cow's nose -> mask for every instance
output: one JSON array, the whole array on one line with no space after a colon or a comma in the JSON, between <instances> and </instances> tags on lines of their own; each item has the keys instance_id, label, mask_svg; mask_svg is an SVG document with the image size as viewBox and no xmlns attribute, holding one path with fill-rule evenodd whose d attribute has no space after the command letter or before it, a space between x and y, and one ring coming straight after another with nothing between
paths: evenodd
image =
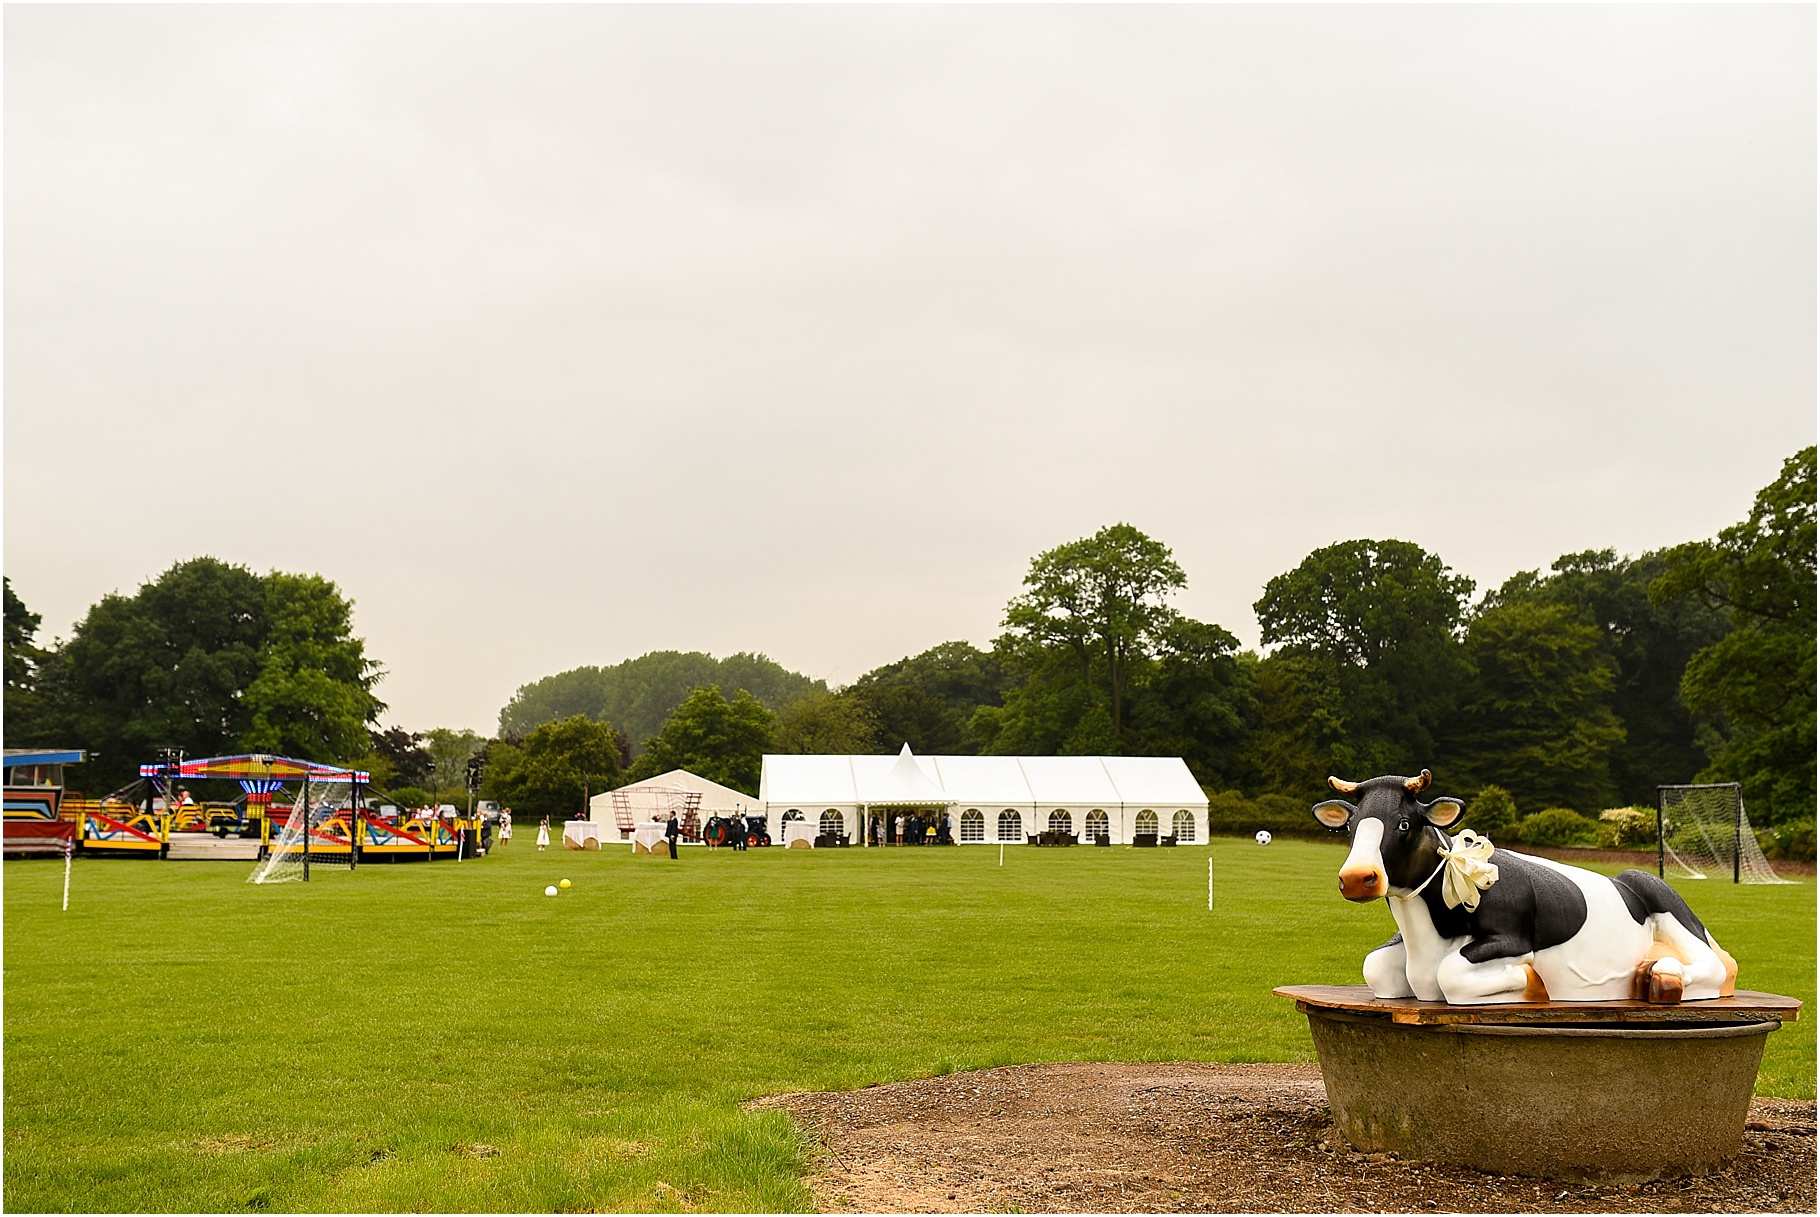
<instances>
[{"instance_id":1,"label":"cow's nose","mask_svg":"<svg viewBox=\"0 0 1820 1217\"><path fill-rule=\"evenodd\" d=\"M1339 875L1339 889L1344 898L1351 901L1368 901L1382 897L1387 890L1383 874L1375 869L1365 870L1342 870Z\"/></svg>"}]
</instances>

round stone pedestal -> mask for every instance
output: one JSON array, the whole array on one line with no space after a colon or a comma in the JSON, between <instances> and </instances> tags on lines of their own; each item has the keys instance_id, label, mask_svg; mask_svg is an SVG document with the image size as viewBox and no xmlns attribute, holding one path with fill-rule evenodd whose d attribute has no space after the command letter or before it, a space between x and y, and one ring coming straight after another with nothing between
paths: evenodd
<instances>
[{"instance_id":1,"label":"round stone pedestal","mask_svg":"<svg viewBox=\"0 0 1820 1217\"><path fill-rule=\"evenodd\" d=\"M1560 1179L1630 1182L1711 1171L1737 1153L1767 1034L1798 1012L1799 1003L1776 995L1750 994L1667 1007L1638 1002L1556 1003L1458 1007L1409 999L1380 1001L1362 986L1279 988L1307 1014L1335 1124L1354 1147L1487 1170Z\"/></svg>"}]
</instances>

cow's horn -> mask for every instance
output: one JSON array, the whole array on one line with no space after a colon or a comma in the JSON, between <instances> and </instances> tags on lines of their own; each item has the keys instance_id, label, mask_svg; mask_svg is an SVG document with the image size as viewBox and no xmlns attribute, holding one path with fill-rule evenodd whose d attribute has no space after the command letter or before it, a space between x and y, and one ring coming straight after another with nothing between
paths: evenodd
<instances>
[{"instance_id":1,"label":"cow's horn","mask_svg":"<svg viewBox=\"0 0 1820 1217\"><path fill-rule=\"evenodd\" d=\"M1334 776L1329 776L1326 781L1335 792L1342 794L1353 794L1359 789L1359 783L1345 781Z\"/></svg>"},{"instance_id":2,"label":"cow's horn","mask_svg":"<svg viewBox=\"0 0 1820 1217\"><path fill-rule=\"evenodd\" d=\"M1412 793L1419 793L1428 787L1434 778L1430 770L1424 768L1418 776L1405 779L1405 789Z\"/></svg>"}]
</instances>

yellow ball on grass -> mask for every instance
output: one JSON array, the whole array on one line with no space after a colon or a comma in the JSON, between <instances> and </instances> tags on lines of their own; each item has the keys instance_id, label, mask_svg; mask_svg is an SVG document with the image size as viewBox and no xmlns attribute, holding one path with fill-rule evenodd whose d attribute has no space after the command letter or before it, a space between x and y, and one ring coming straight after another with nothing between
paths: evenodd
<instances>
[{"instance_id":1,"label":"yellow ball on grass","mask_svg":"<svg viewBox=\"0 0 1820 1217\"><path fill-rule=\"evenodd\" d=\"M559 887L565 890L571 888L571 881L565 878L560 881Z\"/></svg>"}]
</instances>

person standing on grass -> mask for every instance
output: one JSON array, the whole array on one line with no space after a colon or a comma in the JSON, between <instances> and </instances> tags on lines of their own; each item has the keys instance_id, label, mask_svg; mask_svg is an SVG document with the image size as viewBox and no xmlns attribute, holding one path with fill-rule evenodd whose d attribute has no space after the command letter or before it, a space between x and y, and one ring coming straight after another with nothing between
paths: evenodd
<instances>
[{"instance_id":1,"label":"person standing on grass","mask_svg":"<svg viewBox=\"0 0 1820 1217\"><path fill-rule=\"evenodd\" d=\"M895 844L902 845L904 840L904 817L900 814L893 817L893 840Z\"/></svg>"},{"instance_id":2,"label":"person standing on grass","mask_svg":"<svg viewBox=\"0 0 1820 1217\"><path fill-rule=\"evenodd\" d=\"M512 839L512 825L510 809L503 809L500 814L499 842L502 846Z\"/></svg>"},{"instance_id":3,"label":"person standing on grass","mask_svg":"<svg viewBox=\"0 0 1820 1217\"><path fill-rule=\"evenodd\" d=\"M677 860L677 842L680 831L676 815L672 810L667 820L664 835L669 847L670 856L673 860Z\"/></svg>"},{"instance_id":4,"label":"person standing on grass","mask_svg":"<svg viewBox=\"0 0 1820 1217\"><path fill-rule=\"evenodd\" d=\"M548 847L550 840L548 816L541 818L537 838L537 850L542 851Z\"/></svg>"}]
</instances>

